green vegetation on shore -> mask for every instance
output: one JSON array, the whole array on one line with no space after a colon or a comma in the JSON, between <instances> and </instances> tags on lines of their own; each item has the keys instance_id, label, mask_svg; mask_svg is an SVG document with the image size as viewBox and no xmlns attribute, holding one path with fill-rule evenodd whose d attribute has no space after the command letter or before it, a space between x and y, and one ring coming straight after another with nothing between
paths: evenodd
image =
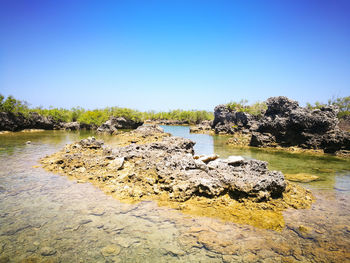
<instances>
[{"instance_id":1,"label":"green vegetation on shore","mask_svg":"<svg viewBox=\"0 0 350 263\"><path fill-rule=\"evenodd\" d=\"M232 101L226 104L229 109L233 111L244 112L248 113L255 116L262 116L265 111L266 111L267 107L266 103L264 102L257 102L251 105L247 105L248 101L249 100L243 99L238 102Z\"/></svg>"},{"instance_id":2,"label":"green vegetation on shore","mask_svg":"<svg viewBox=\"0 0 350 263\"><path fill-rule=\"evenodd\" d=\"M16 114L22 114L27 117L31 112L35 112L41 115L51 117L57 121L66 122L76 121L87 124L99 126L106 121L112 116L117 117L122 117L136 121L153 120L153 121L160 120L167 120L186 121L189 123L197 123L206 120L212 120L214 117L213 113L208 111L192 110L174 110L166 112L157 112L153 111L143 112L127 108L115 107L108 107L101 109L87 110L80 107L77 107L69 109L50 107L48 110L41 107L31 108L27 102L15 99L12 95L6 98L0 94L0 112L10 112Z\"/></svg>"}]
</instances>

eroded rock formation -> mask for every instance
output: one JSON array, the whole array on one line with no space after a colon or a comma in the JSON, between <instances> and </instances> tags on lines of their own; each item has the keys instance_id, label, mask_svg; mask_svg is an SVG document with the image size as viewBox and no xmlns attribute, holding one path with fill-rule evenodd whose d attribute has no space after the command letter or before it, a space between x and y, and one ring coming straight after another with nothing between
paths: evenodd
<instances>
[{"instance_id":1,"label":"eroded rock formation","mask_svg":"<svg viewBox=\"0 0 350 263\"><path fill-rule=\"evenodd\" d=\"M65 154L61 159L50 164L55 168L74 173L81 171L80 166L84 162L84 173L87 178L96 176L90 172L96 172L96 168L107 170L109 180L113 177L115 191L124 192L128 195L131 189L133 196L136 191L139 196L150 194L158 194L163 191L169 194L169 198L180 201L185 201L194 196L204 196L212 198L222 195L227 194L236 199L244 197L256 197L260 199L267 199L271 197L280 197L286 186L283 173L275 171L268 171L266 162L256 160L230 159L218 159L205 162L205 159L195 159L193 155L194 141L177 137L166 137L161 141L141 145L134 143L128 146L111 149L103 146L103 142L92 138L82 140L78 143L66 147ZM129 174L122 176L118 175L118 170L124 166L130 168L130 164L134 169L125 169ZM89 151L98 151L97 157ZM124 188L127 184L131 188ZM149 170L149 174L143 174Z\"/></svg>"},{"instance_id":2,"label":"eroded rock formation","mask_svg":"<svg viewBox=\"0 0 350 263\"><path fill-rule=\"evenodd\" d=\"M350 137L349 132L342 131L338 126L339 121L337 117L338 109L333 106L324 107L320 109L312 110L299 106L298 102L292 100L281 96L269 98L266 102L267 106L266 112L259 118L255 117L243 112L238 112L232 111L225 105L220 105L216 107L214 113L215 117L213 127L216 133L236 134L238 133L252 135L248 145L262 147L274 147L278 146L287 147L297 146L306 149L323 149L326 153L345 152L350 150ZM235 142L234 144L240 144Z\"/></svg>"},{"instance_id":3,"label":"eroded rock formation","mask_svg":"<svg viewBox=\"0 0 350 263\"><path fill-rule=\"evenodd\" d=\"M35 112L31 112L27 117L20 113L16 114L5 112L0 112L0 131L17 131L25 129L53 129L57 128L61 125L51 117L47 117L40 115Z\"/></svg>"},{"instance_id":4,"label":"eroded rock formation","mask_svg":"<svg viewBox=\"0 0 350 263\"><path fill-rule=\"evenodd\" d=\"M45 169L73 177L82 182L92 182L106 192L121 200L131 201L148 200L156 200L168 203L181 203L181 209L192 209L198 201L201 207L205 201L217 202L215 207L223 212L227 216L227 205L238 202L235 207L243 207L239 203L249 200L251 207L253 203L267 202L263 209L278 210L292 206L299 207L309 207L312 201L311 193L288 183L281 172L268 170L266 162L255 160L246 160L242 157L232 156L226 159L220 159L217 155L205 156L195 156L193 148L194 144L191 140L171 136L165 133L158 126L142 126L134 131L117 135L120 146L113 148L94 138L85 139L67 146L62 151L46 157L40 161ZM295 196L303 196L301 200L295 200ZM130 143L130 137L134 140Z\"/></svg>"},{"instance_id":5,"label":"eroded rock formation","mask_svg":"<svg viewBox=\"0 0 350 263\"><path fill-rule=\"evenodd\" d=\"M315 110L311 110L299 106L297 102L284 97L275 97L267 99L267 110L263 118L259 121L257 130L252 135L251 146L270 146L276 144L283 146L298 146L302 148L318 149L322 149L326 152L331 153L341 150L350 150L350 138L349 133L340 130L338 126L338 117L337 119L338 108L331 106Z\"/></svg>"},{"instance_id":6,"label":"eroded rock formation","mask_svg":"<svg viewBox=\"0 0 350 263\"><path fill-rule=\"evenodd\" d=\"M237 132L242 132L247 133L256 129L257 127L257 117L244 112L239 112L231 110L227 105L222 104L215 107L214 112L214 120L212 126L217 134L233 134Z\"/></svg>"}]
</instances>

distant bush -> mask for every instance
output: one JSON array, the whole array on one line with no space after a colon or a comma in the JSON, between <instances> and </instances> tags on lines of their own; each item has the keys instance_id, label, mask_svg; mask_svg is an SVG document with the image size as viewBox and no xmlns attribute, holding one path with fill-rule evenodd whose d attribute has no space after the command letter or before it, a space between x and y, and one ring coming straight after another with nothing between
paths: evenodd
<instances>
[{"instance_id":1,"label":"distant bush","mask_svg":"<svg viewBox=\"0 0 350 263\"><path fill-rule=\"evenodd\" d=\"M179 110L173 110L166 112L156 112L152 111L144 113L143 116L144 119L157 120L172 120L183 121L187 121L190 123L198 123L205 120L213 120L214 116L212 112L196 110L186 110L188 111L177 109Z\"/></svg>"},{"instance_id":2,"label":"distant bush","mask_svg":"<svg viewBox=\"0 0 350 263\"><path fill-rule=\"evenodd\" d=\"M321 103L317 101L316 101L314 105L313 105L310 103L306 103L306 107L311 110L315 109L319 109L323 107L327 106L327 104Z\"/></svg>"},{"instance_id":3,"label":"distant bush","mask_svg":"<svg viewBox=\"0 0 350 263\"><path fill-rule=\"evenodd\" d=\"M343 97L333 98L327 102L331 105L334 105L338 107L339 108L339 112L338 117L341 118L345 117L346 116L350 116L350 96L346 96L348 97Z\"/></svg>"},{"instance_id":4,"label":"distant bush","mask_svg":"<svg viewBox=\"0 0 350 263\"><path fill-rule=\"evenodd\" d=\"M266 110L267 108L267 106L265 102L257 102L251 105L247 105L248 101L249 100L243 99L238 102L233 101L226 104L228 108L232 111L245 112L255 116L262 116Z\"/></svg>"},{"instance_id":5,"label":"distant bush","mask_svg":"<svg viewBox=\"0 0 350 263\"><path fill-rule=\"evenodd\" d=\"M109 116L105 111L101 110L87 110L89 111L85 111L78 117L77 121L81 123L85 123L86 124L99 126L103 123L109 119Z\"/></svg>"},{"instance_id":6,"label":"distant bush","mask_svg":"<svg viewBox=\"0 0 350 263\"><path fill-rule=\"evenodd\" d=\"M338 107L339 109L338 118L343 118L346 116L350 116L350 96L346 96L348 97L343 97L333 98L329 100L327 104L316 101L315 104L307 103L306 104L307 108L312 109L319 109L326 106L333 105Z\"/></svg>"},{"instance_id":7,"label":"distant bush","mask_svg":"<svg viewBox=\"0 0 350 263\"><path fill-rule=\"evenodd\" d=\"M122 117L136 121L142 121L143 119L143 113L139 111L127 108L113 107L105 109L109 110L109 116Z\"/></svg>"},{"instance_id":8,"label":"distant bush","mask_svg":"<svg viewBox=\"0 0 350 263\"><path fill-rule=\"evenodd\" d=\"M7 112L18 113L20 112L26 115L28 114L28 109L29 111L28 104L28 103L24 101L17 100L12 96L11 95L6 98L1 94L0 95L0 111Z\"/></svg>"}]
</instances>

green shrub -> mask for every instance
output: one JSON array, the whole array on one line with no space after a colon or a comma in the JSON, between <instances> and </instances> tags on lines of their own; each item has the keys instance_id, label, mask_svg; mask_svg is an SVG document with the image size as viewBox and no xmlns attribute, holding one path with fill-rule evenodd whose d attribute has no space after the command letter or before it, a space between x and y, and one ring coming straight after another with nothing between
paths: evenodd
<instances>
[{"instance_id":1,"label":"green shrub","mask_svg":"<svg viewBox=\"0 0 350 263\"><path fill-rule=\"evenodd\" d=\"M317 100L315 103L316 104L306 103L306 107L312 110L313 109L319 109L328 105L333 105L338 107L339 109L338 118L342 118L350 115L350 96L346 96L348 97L339 97L337 98L333 97L332 99L328 100L328 104L318 102Z\"/></svg>"},{"instance_id":2,"label":"green shrub","mask_svg":"<svg viewBox=\"0 0 350 263\"><path fill-rule=\"evenodd\" d=\"M95 125L99 126L103 123L107 121L109 118L109 116L105 111L101 110L87 110L89 111L85 111L82 113L81 114L77 120L78 122L87 124L91 125Z\"/></svg>"},{"instance_id":3,"label":"green shrub","mask_svg":"<svg viewBox=\"0 0 350 263\"><path fill-rule=\"evenodd\" d=\"M188 111L177 109L179 110L173 110L166 112L158 112L150 111L143 114L143 119L158 120L171 120L182 121L186 121L190 123L198 123L205 120L213 120L214 116L212 112L196 110L186 110Z\"/></svg>"},{"instance_id":4,"label":"green shrub","mask_svg":"<svg viewBox=\"0 0 350 263\"><path fill-rule=\"evenodd\" d=\"M334 105L338 107L339 108L339 112L338 117L341 118L345 117L350 115L350 96L346 96L348 97L343 97L333 98L328 101L329 106L330 105Z\"/></svg>"},{"instance_id":5,"label":"green shrub","mask_svg":"<svg viewBox=\"0 0 350 263\"><path fill-rule=\"evenodd\" d=\"M243 99L238 102L233 101L226 104L229 109L229 110L234 111L241 112L245 112L255 116L261 116L266 111L267 107L266 103L264 102L257 102L251 105L245 105L249 102L247 101L249 100Z\"/></svg>"}]
</instances>

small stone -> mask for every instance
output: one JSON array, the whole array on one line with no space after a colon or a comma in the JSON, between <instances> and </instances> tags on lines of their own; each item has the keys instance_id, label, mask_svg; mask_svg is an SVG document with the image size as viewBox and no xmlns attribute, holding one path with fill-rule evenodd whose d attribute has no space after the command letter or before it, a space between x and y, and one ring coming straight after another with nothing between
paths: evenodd
<instances>
[{"instance_id":1,"label":"small stone","mask_svg":"<svg viewBox=\"0 0 350 263\"><path fill-rule=\"evenodd\" d=\"M216 159L220 157L216 154L211 154L213 155L206 155L202 157L199 158L199 160L205 163L209 163L208 162L216 160Z\"/></svg>"},{"instance_id":2,"label":"small stone","mask_svg":"<svg viewBox=\"0 0 350 263\"><path fill-rule=\"evenodd\" d=\"M25 251L33 253L37 250L37 247L36 246L32 246L26 249L28 250Z\"/></svg>"},{"instance_id":3,"label":"small stone","mask_svg":"<svg viewBox=\"0 0 350 263\"><path fill-rule=\"evenodd\" d=\"M122 169L124 162L124 157L120 157L122 158L117 158L111 161L109 165L115 169L118 170Z\"/></svg>"},{"instance_id":4,"label":"small stone","mask_svg":"<svg viewBox=\"0 0 350 263\"><path fill-rule=\"evenodd\" d=\"M105 257L113 255L116 255L120 253L121 248L119 246L115 245L109 245L101 249L101 254Z\"/></svg>"},{"instance_id":5,"label":"small stone","mask_svg":"<svg viewBox=\"0 0 350 263\"><path fill-rule=\"evenodd\" d=\"M32 143L30 142L32 141L27 141L26 143L27 145Z\"/></svg>"},{"instance_id":6,"label":"small stone","mask_svg":"<svg viewBox=\"0 0 350 263\"><path fill-rule=\"evenodd\" d=\"M244 158L241 156L229 156L225 161L227 164L232 165L240 163L244 161Z\"/></svg>"},{"instance_id":7,"label":"small stone","mask_svg":"<svg viewBox=\"0 0 350 263\"><path fill-rule=\"evenodd\" d=\"M308 233L311 232L312 229L309 227L303 226L305 225L300 225L298 229L299 229L300 232Z\"/></svg>"},{"instance_id":8,"label":"small stone","mask_svg":"<svg viewBox=\"0 0 350 263\"><path fill-rule=\"evenodd\" d=\"M56 250L54 248L50 247L44 247L40 249L40 254L43 256L50 256L56 254Z\"/></svg>"},{"instance_id":9,"label":"small stone","mask_svg":"<svg viewBox=\"0 0 350 263\"><path fill-rule=\"evenodd\" d=\"M223 262L226 263L233 262L233 259L231 255L223 255L222 258Z\"/></svg>"},{"instance_id":10,"label":"small stone","mask_svg":"<svg viewBox=\"0 0 350 263\"><path fill-rule=\"evenodd\" d=\"M345 226L345 231L348 233L350 233L350 227L349 226Z\"/></svg>"},{"instance_id":11,"label":"small stone","mask_svg":"<svg viewBox=\"0 0 350 263\"><path fill-rule=\"evenodd\" d=\"M81 167L75 170L81 173L85 173L86 172L86 168L85 167Z\"/></svg>"}]
</instances>

